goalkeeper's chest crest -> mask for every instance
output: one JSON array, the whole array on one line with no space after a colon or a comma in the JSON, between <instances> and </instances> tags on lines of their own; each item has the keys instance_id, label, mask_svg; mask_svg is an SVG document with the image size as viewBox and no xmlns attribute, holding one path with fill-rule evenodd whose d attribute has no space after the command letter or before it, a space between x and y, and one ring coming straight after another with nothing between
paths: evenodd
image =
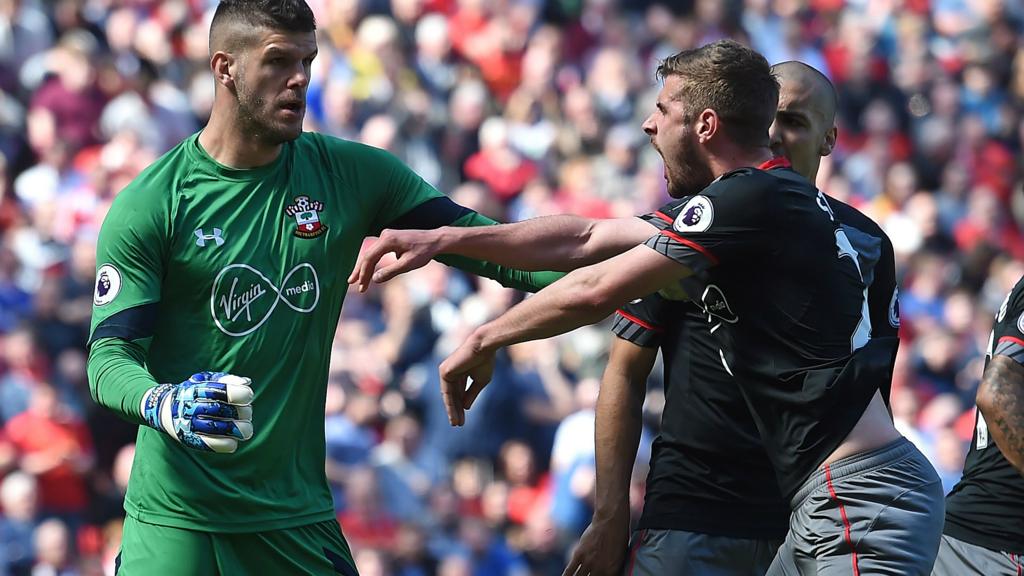
<instances>
[{"instance_id":1,"label":"goalkeeper's chest crest","mask_svg":"<svg viewBox=\"0 0 1024 576\"><path fill-rule=\"evenodd\" d=\"M285 211L287 215L294 218L295 222L294 235L299 238L312 239L321 235L329 229L319 216L324 209L324 205L321 201L313 200L303 194L294 198L294 203L286 206Z\"/></svg>"},{"instance_id":2,"label":"goalkeeper's chest crest","mask_svg":"<svg viewBox=\"0 0 1024 576\"><path fill-rule=\"evenodd\" d=\"M315 312L324 301L336 296L339 272L327 262L339 259L337 254L348 249L349 238L335 233L349 227L345 218L325 212L325 203L303 193L264 208L262 214L277 220L277 226L260 228L240 226L231 221L227 213L207 213L190 220L191 228L202 224L193 231L179 260L175 284L192 293L211 327L224 336L239 338L259 334L268 329L288 331L314 320ZM260 211L247 213L247 222L260 221ZM352 249L358 250L359 238L352 238ZM192 288L197 285L205 287L195 293Z\"/></svg>"}]
</instances>

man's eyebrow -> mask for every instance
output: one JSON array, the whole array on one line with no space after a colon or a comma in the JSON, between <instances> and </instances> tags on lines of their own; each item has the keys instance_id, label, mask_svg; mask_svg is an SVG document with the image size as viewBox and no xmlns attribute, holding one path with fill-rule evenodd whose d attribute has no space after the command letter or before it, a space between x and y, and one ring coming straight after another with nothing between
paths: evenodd
<instances>
[{"instance_id":1,"label":"man's eyebrow","mask_svg":"<svg viewBox=\"0 0 1024 576\"><path fill-rule=\"evenodd\" d=\"M299 52L299 48L291 49L274 44L272 44L264 49L264 55L281 55L288 56L297 54ZM303 58L314 57L318 54L318 48L314 48L310 53L304 55Z\"/></svg>"},{"instance_id":2,"label":"man's eyebrow","mask_svg":"<svg viewBox=\"0 0 1024 576\"><path fill-rule=\"evenodd\" d=\"M781 109L777 111L776 116L805 119L810 119L810 113L804 109L797 108L793 109Z\"/></svg>"}]
</instances>

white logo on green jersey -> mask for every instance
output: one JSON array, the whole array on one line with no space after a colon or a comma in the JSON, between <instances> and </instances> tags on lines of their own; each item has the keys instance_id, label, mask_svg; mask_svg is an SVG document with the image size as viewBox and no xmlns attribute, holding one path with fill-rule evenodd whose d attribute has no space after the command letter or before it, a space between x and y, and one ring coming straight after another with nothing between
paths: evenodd
<instances>
[{"instance_id":1,"label":"white logo on green jersey","mask_svg":"<svg viewBox=\"0 0 1024 576\"><path fill-rule=\"evenodd\" d=\"M94 304L97 306L102 306L113 301L120 291L122 284L121 276L118 270L111 264L104 264L97 270L97 278L94 293Z\"/></svg>"},{"instance_id":2,"label":"white logo on green jersey","mask_svg":"<svg viewBox=\"0 0 1024 576\"><path fill-rule=\"evenodd\" d=\"M266 323L281 302L295 312L304 314L312 312L319 301L320 291L318 276L314 267L307 262L296 266L285 275L279 287L260 271L247 264L233 264L223 268L214 281L211 292L210 308L215 325L225 334L236 337L248 335Z\"/></svg>"},{"instance_id":3,"label":"white logo on green jersey","mask_svg":"<svg viewBox=\"0 0 1024 576\"><path fill-rule=\"evenodd\" d=\"M203 228L198 228L193 232L197 239L196 239L195 244L200 247L205 247L208 241L214 241L216 246L221 246L226 242L222 237L222 230L219 228L213 228L213 234L205 234Z\"/></svg>"}]
</instances>

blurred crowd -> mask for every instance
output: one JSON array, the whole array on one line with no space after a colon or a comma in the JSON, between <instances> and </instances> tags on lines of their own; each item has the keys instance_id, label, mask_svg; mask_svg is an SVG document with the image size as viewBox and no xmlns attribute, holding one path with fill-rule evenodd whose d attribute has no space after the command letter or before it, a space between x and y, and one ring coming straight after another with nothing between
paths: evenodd
<instances>
[{"instance_id":1,"label":"blurred crowd","mask_svg":"<svg viewBox=\"0 0 1024 576\"><path fill-rule=\"evenodd\" d=\"M959 477L973 425L973 406L994 312L1024 270L1024 177L1024 5L1014 0L700 0L674 2L607 0L313 0L321 44L310 89L306 128L387 148L456 201L504 222L563 212L614 218L649 212L667 200L660 160L647 143L639 124L654 106L657 62L676 51L725 37L739 38L772 61L801 60L828 74L839 92L839 144L819 173L819 188L858 207L881 224L894 242L901 289L902 341L892 396L892 408L901 430L927 453L949 490ZM85 369L97 231L112 198L144 167L206 122L214 95L206 48L213 0L0 0L0 575L111 575L120 536L121 502L132 463L135 428L92 404ZM594 407L610 336L606 322L550 341L518 345L500 355L495 377L459 430L449 428L440 399L436 365L473 327L505 310L524 295L434 264L361 295L350 293L335 339L326 409L327 469L341 523L363 576L483 576L560 574L569 550L589 521L594 487ZM640 510L648 445L658 428L664 403L659 365L651 377L644 411L647 431L635 471L631 502Z\"/></svg>"}]
</instances>

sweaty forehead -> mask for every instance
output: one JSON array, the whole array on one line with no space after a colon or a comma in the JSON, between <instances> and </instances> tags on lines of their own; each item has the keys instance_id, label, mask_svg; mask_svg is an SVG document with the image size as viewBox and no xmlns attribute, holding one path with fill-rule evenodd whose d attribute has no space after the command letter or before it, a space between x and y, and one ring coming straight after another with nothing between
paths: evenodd
<instances>
[{"instance_id":1,"label":"sweaty forehead","mask_svg":"<svg viewBox=\"0 0 1024 576\"><path fill-rule=\"evenodd\" d=\"M783 78L780 89L778 110L796 114L803 114L819 121L826 121L829 117L825 96L814 86L809 83L798 80Z\"/></svg>"},{"instance_id":2,"label":"sweaty forehead","mask_svg":"<svg viewBox=\"0 0 1024 576\"><path fill-rule=\"evenodd\" d=\"M305 55L317 51L317 45L315 33L311 32L305 32L291 33L268 30L263 34L258 39L254 47L260 52L273 51L271 50Z\"/></svg>"},{"instance_id":3,"label":"sweaty forehead","mask_svg":"<svg viewBox=\"0 0 1024 576\"><path fill-rule=\"evenodd\" d=\"M666 103L670 101L679 99L684 85L683 78L677 74L670 74L664 77L662 87L658 95L659 99Z\"/></svg>"}]
</instances>

